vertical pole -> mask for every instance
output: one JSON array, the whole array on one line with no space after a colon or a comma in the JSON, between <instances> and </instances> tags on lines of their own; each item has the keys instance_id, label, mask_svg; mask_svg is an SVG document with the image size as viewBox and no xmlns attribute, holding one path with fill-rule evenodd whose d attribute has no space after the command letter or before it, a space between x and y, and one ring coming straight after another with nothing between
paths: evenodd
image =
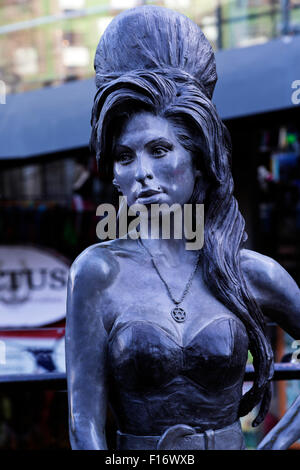
<instances>
[{"instance_id":1,"label":"vertical pole","mask_svg":"<svg viewBox=\"0 0 300 470\"><path fill-rule=\"evenodd\" d=\"M222 19L222 7L220 3L218 3L218 5L216 9L217 27L217 33L218 31L217 38L217 45L218 49L222 49L223 47L223 43L222 26L223 28Z\"/></svg>"},{"instance_id":2,"label":"vertical pole","mask_svg":"<svg viewBox=\"0 0 300 470\"><path fill-rule=\"evenodd\" d=\"M272 9L271 10L272 31L272 38L275 38L277 35L277 19L276 15L277 11L276 4L277 0L271 0Z\"/></svg>"},{"instance_id":3,"label":"vertical pole","mask_svg":"<svg viewBox=\"0 0 300 470\"><path fill-rule=\"evenodd\" d=\"M282 25L281 34L284 35L288 35L290 30L290 0L281 0L281 5L282 21Z\"/></svg>"}]
</instances>

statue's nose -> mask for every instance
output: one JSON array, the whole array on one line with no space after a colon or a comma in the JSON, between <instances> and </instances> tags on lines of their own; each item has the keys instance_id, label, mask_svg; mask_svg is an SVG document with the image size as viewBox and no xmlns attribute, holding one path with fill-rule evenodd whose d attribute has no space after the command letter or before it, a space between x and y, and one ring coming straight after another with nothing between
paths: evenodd
<instances>
[{"instance_id":1,"label":"statue's nose","mask_svg":"<svg viewBox=\"0 0 300 470\"><path fill-rule=\"evenodd\" d=\"M153 179L153 174L149 164L145 158L141 157L140 156L137 160L137 166L135 176L136 181L140 182L141 183L145 181L147 179Z\"/></svg>"}]
</instances>

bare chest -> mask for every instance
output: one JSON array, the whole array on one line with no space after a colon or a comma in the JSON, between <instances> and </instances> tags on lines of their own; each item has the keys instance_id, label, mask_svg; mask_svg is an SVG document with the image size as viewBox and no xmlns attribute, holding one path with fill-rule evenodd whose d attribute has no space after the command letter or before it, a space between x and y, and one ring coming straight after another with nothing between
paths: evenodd
<instances>
[{"instance_id":1,"label":"bare chest","mask_svg":"<svg viewBox=\"0 0 300 470\"><path fill-rule=\"evenodd\" d=\"M138 262L126 259L120 261L120 271L106 293L106 314L105 322L108 333L131 322L140 321L150 322L162 328L174 337L178 344L184 344L199 331L211 322L224 318L236 318L219 300L214 297L205 284L202 277L202 271L199 266L188 286L193 267L189 265L182 266L177 269L169 269L169 272L160 268L161 277L153 267L150 260L142 260ZM179 309L177 317L174 313L174 309Z\"/></svg>"}]
</instances>

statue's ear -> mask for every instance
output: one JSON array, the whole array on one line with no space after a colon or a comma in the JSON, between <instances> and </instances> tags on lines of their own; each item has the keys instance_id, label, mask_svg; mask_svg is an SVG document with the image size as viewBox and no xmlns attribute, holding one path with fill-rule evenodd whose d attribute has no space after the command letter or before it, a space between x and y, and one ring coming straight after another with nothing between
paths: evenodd
<instances>
[{"instance_id":1,"label":"statue's ear","mask_svg":"<svg viewBox=\"0 0 300 470\"><path fill-rule=\"evenodd\" d=\"M117 184L115 177L112 181L112 183L116 188L119 192L120 191L120 187L118 183Z\"/></svg>"}]
</instances>

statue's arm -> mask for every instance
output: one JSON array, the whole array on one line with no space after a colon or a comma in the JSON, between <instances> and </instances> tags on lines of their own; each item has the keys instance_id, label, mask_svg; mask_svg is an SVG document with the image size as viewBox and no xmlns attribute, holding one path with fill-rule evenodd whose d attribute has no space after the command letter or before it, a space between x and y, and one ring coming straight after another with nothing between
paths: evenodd
<instances>
[{"instance_id":1,"label":"statue's arm","mask_svg":"<svg viewBox=\"0 0 300 470\"><path fill-rule=\"evenodd\" d=\"M242 255L241 262L243 273L250 291L255 298L264 313L281 327L291 336L296 339L300 339L300 290L296 283L283 267L273 259L250 250L242 250Z\"/></svg>"},{"instance_id":2,"label":"statue's arm","mask_svg":"<svg viewBox=\"0 0 300 470\"><path fill-rule=\"evenodd\" d=\"M260 450L285 450L289 448L293 443L300 439L300 394L277 424L271 430L264 438L260 443L257 449Z\"/></svg>"},{"instance_id":3,"label":"statue's arm","mask_svg":"<svg viewBox=\"0 0 300 470\"><path fill-rule=\"evenodd\" d=\"M242 262L243 272L250 290L256 299L263 311L267 313L269 318L274 321L286 331L291 336L296 339L300 339L300 290L295 282L282 266L272 259L255 252L248 250L242 250ZM268 433L258 447L261 450L271 449L276 450L286 449L294 442L300 439L300 395L287 411L276 426Z\"/></svg>"},{"instance_id":4,"label":"statue's arm","mask_svg":"<svg viewBox=\"0 0 300 470\"><path fill-rule=\"evenodd\" d=\"M103 322L103 311L105 304L102 300L104 287L107 283L107 268L105 259L101 259L94 249L88 249L77 258L71 267L68 284L66 336L66 358L69 410L69 433L72 449L107 450L105 431L105 426L107 406L106 359L107 335Z\"/></svg>"}]
</instances>

